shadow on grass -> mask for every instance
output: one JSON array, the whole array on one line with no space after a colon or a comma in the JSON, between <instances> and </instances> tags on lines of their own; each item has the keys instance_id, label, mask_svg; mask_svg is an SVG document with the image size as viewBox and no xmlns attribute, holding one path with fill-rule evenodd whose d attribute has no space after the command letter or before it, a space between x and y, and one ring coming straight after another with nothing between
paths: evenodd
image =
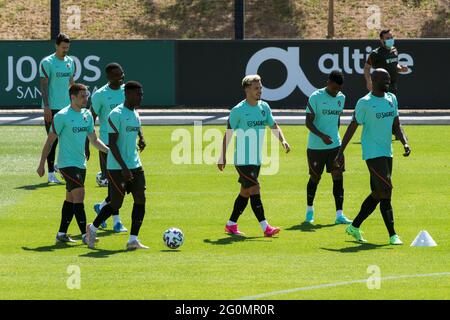
<instances>
[{"instance_id":1,"label":"shadow on grass","mask_svg":"<svg viewBox=\"0 0 450 320\"><path fill-rule=\"evenodd\" d=\"M289 231L298 230L305 232L314 232L318 229L326 228L336 226L336 224L328 224L324 225L320 224L312 224L307 222L303 222L299 225L295 225L289 228L286 229L284 229Z\"/></svg>"},{"instance_id":2,"label":"shadow on grass","mask_svg":"<svg viewBox=\"0 0 450 320\"><path fill-rule=\"evenodd\" d=\"M206 243L214 245L228 245L236 242L251 241L264 241L265 237L249 237L234 235L229 235L229 236L215 240L208 239L204 239L203 242Z\"/></svg>"},{"instance_id":3,"label":"shadow on grass","mask_svg":"<svg viewBox=\"0 0 450 320\"><path fill-rule=\"evenodd\" d=\"M181 252L181 250L177 249L168 249L164 250L160 250L160 252Z\"/></svg>"},{"instance_id":4,"label":"shadow on grass","mask_svg":"<svg viewBox=\"0 0 450 320\"><path fill-rule=\"evenodd\" d=\"M31 185L25 185L14 188L15 189L19 189L28 190L30 191L42 188L52 187L59 186L63 186L66 184L51 184L47 182L45 182L43 183Z\"/></svg>"},{"instance_id":5,"label":"shadow on grass","mask_svg":"<svg viewBox=\"0 0 450 320\"><path fill-rule=\"evenodd\" d=\"M44 246L33 248L26 247L22 247L22 250L28 251L41 252L52 252L56 250L63 249L72 248L76 248L82 245L84 245L80 243L76 244L75 244L60 243L56 244Z\"/></svg>"},{"instance_id":6,"label":"shadow on grass","mask_svg":"<svg viewBox=\"0 0 450 320\"><path fill-rule=\"evenodd\" d=\"M350 243L359 244L356 246L349 247L338 249L324 248L320 248L320 249L333 252L350 253L354 253L356 252L369 250L380 249L387 246L390 248L384 248L390 250L393 248L388 244L384 244L380 245L368 243L360 243L356 241L345 241Z\"/></svg>"},{"instance_id":7,"label":"shadow on grass","mask_svg":"<svg viewBox=\"0 0 450 320\"><path fill-rule=\"evenodd\" d=\"M79 256L79 257L98 258L107 258L112 255L122 253L133 252L125 249L115 250L108 250L96 248L94 249L90 249L89 248L90 252L80 255Z\"/></svg>"}]
</instances>

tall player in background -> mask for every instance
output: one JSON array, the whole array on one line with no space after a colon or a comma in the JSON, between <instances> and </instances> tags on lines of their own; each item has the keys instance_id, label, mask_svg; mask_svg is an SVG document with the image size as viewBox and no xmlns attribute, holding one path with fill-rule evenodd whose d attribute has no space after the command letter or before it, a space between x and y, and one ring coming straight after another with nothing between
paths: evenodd
<instances>
[{"instance_id":1,"label":"tall player in background","mask_svg":"<svg viewBox=\"0 0 450 320\"><path fill-rule=\"evenodd\" d=\"M42 98L42 107L44 111L44 119L46 132L48 134L54 115L60 110L70 104L69 88L74 82L73 78L76 71L76 66L72 58L67 55L70 48L70 38L66 35L62 33L57 36L56 43L56 52L42 59L39 67L41 92ZM58 140L55 140L47 158L48 172L48 182L53 183L61 183L57 178L55 174L55 153Z\"/></svg>"}]
</instances>

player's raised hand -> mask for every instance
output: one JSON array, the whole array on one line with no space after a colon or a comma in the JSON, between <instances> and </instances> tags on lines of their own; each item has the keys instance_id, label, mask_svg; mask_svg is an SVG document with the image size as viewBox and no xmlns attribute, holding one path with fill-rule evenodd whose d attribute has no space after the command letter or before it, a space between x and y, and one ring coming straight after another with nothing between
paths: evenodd
<instances>
[{"instance_id":1,"label":"player's raised hand","mask_svg":"<svg viewBox=\"0 0 450 320\"><path fill-rule=\"evenodd\" d=\"M282 143L284 150L285 148L286 153L289 153L291 149L291 148L288 142L284 140Z\"/></svg>"},{"instance_id":2,"label":"player's raised hand","mask_svg":"<svg viewBox=\"0 0 450 320\"><path fill-rule=\"evenodd\" d=\"M39 165L39 166L36 171L38 173L39 177L42 177L45 173L45 169L43 165Z\"/></svg>"},{"instance_id":3,"label":"player's raised hand","mask_svg":"<svg viewBox=\"0 0 450 320\"><path fill-rule=\"evenodd\" d=\"M405 154L404 152L403 156L408 157L410 155L411 151L411 150L408 144L405 144L404 146Z\"/></svg>"}]
</instances>

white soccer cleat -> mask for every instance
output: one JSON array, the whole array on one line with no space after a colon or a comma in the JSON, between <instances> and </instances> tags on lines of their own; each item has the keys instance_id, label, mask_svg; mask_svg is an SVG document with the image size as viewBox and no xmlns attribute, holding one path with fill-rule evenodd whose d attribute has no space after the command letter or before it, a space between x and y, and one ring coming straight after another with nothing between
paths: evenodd
<instances>
[{"instance_id":1,"label":"white soccer cleat","mask_svg":"<svg viewBox=\"0 0 450 320\"><path fill-rule=\"evenodd\" d=\"M145 249L149 249L149 247L142 244L137 240L133 240L135 241L129 242L127 244L126 249L128 250Z\"/></svg>"},{"instance_id":2,"label":"white soccer cleat","mask_svg":"<svg viewBox=\"0 0 450 320\"><path fill-rule=\"evenodd\" d=\"M91 230L90 226L92 225L90 224L89 223L86 227L86 236L85 241L86 239L86 244L87 244L89 248L93 249L95 248L95 244L97 239L96 235L96 231Z\"/></svg>"},{"instance_id":3,"label":"white soccer cleat","mask_svg":"<svg viewBox=\"0 0 450 320\"><path fill-rule=\"evenodd\" d=\"M62 184L62 183L56 176L54 172L50 172L48 175L48 183L51 183Z\"/></svg>"}]
</instances>

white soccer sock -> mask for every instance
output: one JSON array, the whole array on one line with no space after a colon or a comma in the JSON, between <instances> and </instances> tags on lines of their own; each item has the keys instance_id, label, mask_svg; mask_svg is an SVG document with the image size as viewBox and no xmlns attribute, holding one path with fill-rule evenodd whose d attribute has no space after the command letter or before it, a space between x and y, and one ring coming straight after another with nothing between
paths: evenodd
<instances>
[{"instance_id":1,"label":"white soccer sock","mask_svg":"<svg viewBox=\"0 0 450 320\"><path fill-rule=\"evenodd\" d=\"M343 210L337 210L336 213L336 218L338 218L342 216L343 214Z\"/></svg>"},{"instance_id":2,"label":"white soccer sock","mask_svg":"<svg viewBox=\"0 0 450 320\"><path fill-rule=\"evenodd\" d=\"M313 206L307 206L307 212L311 211L315 211L314 210Z\"/></svg>"},{"instance_id":3,"label":"white soccer sock","mask_svg":"<svg viewBox=\"0 0 450 320\"><path fill-rule=\"evenodd\" d=\"M119 222L121 222L120 217L119 215L113 215L112 218L113 216L113 221L114 225L118 223Z\"/></svg>"},{"instance_id":4,"label":"white soccer sock","mask_svg":"<svg viewBox=\"0 0 450 320\"><path fill-rule=\"evenodd\" d=\"M230 220L229 219L226 225L228 226L232 226L237 224L237 223Z\"/></svg>"},{"instance_id":5,"label":"white soccer sock","mask_svg":"<svg viewBox=\"0 0 450 320\"><path fill-rule=\"evenodd\" d=\"M267 221L268 220L264 220L260 222L259 222L261 227L263 231L265 231L268 225L269 225Z\"/></svg>"},{"instance_id":6,"label":"white soccer sock","mask_svg":"<svg viewBox=\"0 0 450 320\"><path fill-rule=\"evenodd\" d=\"M90 226L90 230L96 232L97 232L98 228L96 228L92 223Z\"/></svg>"},{"instance_id":7,"label":"white soccer sock","mask_svg":"<svg viewBox=\"0 0 450 320\"><path fill-rule=\"evenodd\" d=\"M99 208L100 212L102 209L107 203L104 199L103 201L100 205Z\"/></svg>"},{"instance_id":8,"label":"white soccer sock","mask_svg":"<svg viewBox=\"0 0 450 320\"><path fill-rule=\"evenodd\" d=\"M136 235L130 235L128 243L129 242L130 243L134 241L138 240Z\"/></svg>"},{"instance_id":9,"label":"white soccer sock","mask_svg":"<svg viewBox=\"0 0 450 320\"><path fill-rule=\"evenodd\" d=\"M62 236L66 234L67 233L62 232L58 232L57 236Z\"/></svg>"}]
</instances>

